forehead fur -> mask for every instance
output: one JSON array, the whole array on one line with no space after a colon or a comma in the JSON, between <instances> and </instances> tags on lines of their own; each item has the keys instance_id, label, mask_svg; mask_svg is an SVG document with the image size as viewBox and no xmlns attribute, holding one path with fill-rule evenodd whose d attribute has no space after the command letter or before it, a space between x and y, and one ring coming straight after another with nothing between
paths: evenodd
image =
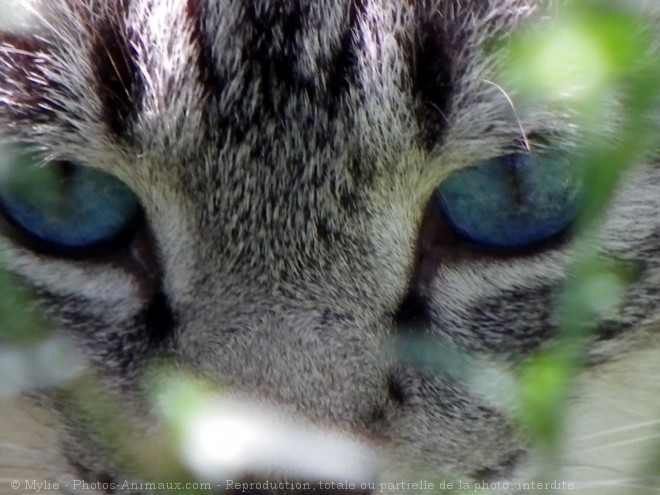
<instances>
[{"instance_id":1,"label":"forehead fur","mask_svg":"<svg viewBox=\"0 0 660 495\"><path fill-rule=\"evenodd\" d=\"M475 70L487 71L474 66L483 44L535 9L524 1L474 2L438 1L412 2L344 1L313 2L293 1L276 7L258 2L215 2L172 0L153 2L142 0L76 2L59 0L34 4L39 20L36 36L4 34L2 57L16 69L4 75L5 101L11 105L19 95L41 93L42 99L22 106L22 110L38 110L42 121L50 117L55 131L80 131L93 144L97 121L116 138L116 143L135 145L141 151L195 148L196 140L212 137L250 141L251 131L271 140L278 120L288 132L305 133L304 121L325 124L322 133L332 135L345 126L402 122L423 146L435 146L441 139L442 131L453 118L454 102L461 102ZM380 145L399 142L398 132L385 133L381 128L381 135L369 135L366 144ZM350 112L346 104L359 104L360 112Z\"/></svg>"}]
</instances>

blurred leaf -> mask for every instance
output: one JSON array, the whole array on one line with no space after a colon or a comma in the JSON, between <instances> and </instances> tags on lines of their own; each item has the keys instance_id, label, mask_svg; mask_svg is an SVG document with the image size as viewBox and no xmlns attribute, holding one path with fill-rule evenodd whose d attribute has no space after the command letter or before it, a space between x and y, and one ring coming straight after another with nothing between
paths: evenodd
<instances>
[{"instance_id":1,"label":"blurred leaf","mask_svg":"<svg viewBox=\"0 0 660 495\"><path fill-rule=\"evenodd\" d=\"M50 334L42 316L35 306L28 291L22 288L15 278L11 276L4 271L0 269L0 347L9 344L25 344L34 343L46 339Z\"/></svg>"}]
</instances>

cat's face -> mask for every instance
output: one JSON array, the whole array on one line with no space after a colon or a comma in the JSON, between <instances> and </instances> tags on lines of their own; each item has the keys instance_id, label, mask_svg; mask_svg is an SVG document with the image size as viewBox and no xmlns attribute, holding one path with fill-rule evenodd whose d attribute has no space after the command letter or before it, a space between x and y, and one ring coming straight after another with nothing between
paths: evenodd
<instances>
[{"instance_id":1,"label":"cat's face","mask_svg":"<svg viewBox=\"0 0 660 495\"><path fill-rule=\"evenodd\" d=\"M437 198L437 189L454 171L487 162L494 168L507 156L523 169L532 163L521 148L528 137L532 150L572 150L581 135L566 106L528 103L513 111L506 90L496 85L500 56L491 43L540 13L532 1L318 1L46 0L36 3L36 26L4 32L0 38L0 124L14 149L34 148L65 176L84 177L70 189L109 180L99 175L83 176L88 167L118 178L128 187L101 200L98 191L81 193L57 233L5 193L1 249L5 266L36 293L51 323L76 344L101 381L122 396L122 409L146 418L141 376L154 362L164 360L184 371L223 385L225 391L345 433L375 448L385 465L430 464L443 473L492 479L515 477L531 459L528 440L516 426L510 401L493 384L493 395L449 372L430 371L398 358L396 340L403 335L428 338L472 359L482 377L516 376L517 362L550 343L557 331L557 297L567 277L574 244L570 234L554 235L570 222L559 215L560 228L544 228L522 249L509 239L492 241L491 233L468 231L487 240L476 244L446 218L456 212ZM634 265L635 277L619 306L601 317L590 352L593 361L571 394L574 435L588 437L655 418L660 366L656 321L660 318L660 171L648 162L626 176L609 208L599 241L602 258ZM75 416L61 421L62 478L119 479L127 475ZM588 453L599 443L578 440L566 464L617 467ZM496 222L499 207L476 214L481 223ZM528 192L532 197L548 191L537 180ZM106 217L112 208L120 219Z\"/></svg>"}]
</instances>

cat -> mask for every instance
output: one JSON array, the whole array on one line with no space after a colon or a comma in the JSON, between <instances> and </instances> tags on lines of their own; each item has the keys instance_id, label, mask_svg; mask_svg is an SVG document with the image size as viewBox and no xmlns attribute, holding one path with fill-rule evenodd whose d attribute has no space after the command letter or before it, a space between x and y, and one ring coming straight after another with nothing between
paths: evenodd
<instances>
[{"instance_id":1,"label":"cat","mask_svg":"<svg viewBox=\"0 0 660 495\"><path fill-rule=\"evenodd\" d=\"M472 483L510 481L509 492L523 493L514 480L531 480L536 453L527 431L518 424L511 398L491 380L515 381L524 360L556 343L560 322L558 301L572 270L577 241L571 229L583 179L570 164L583 132L569 102L523 101L499 75L512 31L547 21L547 5L529 0L36 0L11 5L19 20L0 32L0 129L3 135L5 182L0 188L2 264L18 286L28 290L56 335L71 341L85 365L81 377L94 377L81 394L93 406L98 395L108 414L124 414L135 420L135 445L147 445L156 420L143 377L161 364L215 384L227 395L340 435L376 451L373 480L399 482L419 472ZM651 458L660 402L660 290L660 170L656 160L643 158L625 175L607 209L597 241L601 259L633 267L620 303L597 317L584 366L569 392L560 481L604 486L597 493L653 492L658 480L636 479L635 468ZM72 480L89 482L87 493L113 493L108 484L136 477L136 469L104 441L103 429L60 385L3 402L0 493L35 492L24 480L50 481L42 492L75 493ZM410 341L441 348L470 364L472 382L441 359L441 369L430 369L400 351ZM35 194L20 187L31 174L44 181ZM242 467L245 475L257 480L279 475Z\"/></svg>"}]
</instances>

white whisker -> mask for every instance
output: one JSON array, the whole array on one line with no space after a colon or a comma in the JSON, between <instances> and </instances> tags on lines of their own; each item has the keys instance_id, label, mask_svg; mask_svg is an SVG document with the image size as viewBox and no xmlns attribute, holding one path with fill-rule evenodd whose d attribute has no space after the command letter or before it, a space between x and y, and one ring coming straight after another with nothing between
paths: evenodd
<instances>
[{"instance_id":1,"label":"white whisker","mask_svg":"<svg viewBox=\"0 0 660 495\"><path fill-rule=\"evenodd\" d=\"M626 426L614 428L596 433L585 435L580 436L575 439L579 441L596 438L609 435L612 435L637 429L656 425L660 425L660 419L655 420L631 424Z\"/></svg>"},{"instance_id":2,"label":"white whisker","mask_svg":"<svg viewBox=\"0 0 660 495\"><path fill-rule=\"evenodd\" d=\"M582 463L567 463L562 465L563 467L574 468L587 468L605 471L615 472L615 473L632 476L632 473L628 472L616 467L610 466L592 464ZM640 463L637 461L635 461L635 465L638 465Z\"/></svg>"},{"instance_id":3,"label":"white whisker","mask_svg":"<svg viewBox=\"0 0 660 495\"><path fill-rule=\"evenodd\" d=\"M587 489L587 490L594 489L612 487L620 487L649 490L655 493L660 493L660 487L643 484L639 484L645 480L643 479L637 479L634 478L630 479L621 479L601 481L592 481L578 484L578 488L582 490Z\"/></svg>"},{"instance_id":4,"label":"white whisker","mask_svg":"<svg viewBox=\"0 0 660 495\"><path fill-rule=\"evenodd\" d=\"M660 434L654 434L656 435L651 435L639 437L631 439L593 447L575 451L578 453L582 454L601 450L606 449L639 443L660 439Z\"/></svg>"},{"instance_id":5,"label":"white whisker","mask_svg":"<svg viewBox=\"0 0 660 495\"><path fill-rule=\"evenodd\" d=\"M483 83L484 82L493 86L499 90L504 96L511 107L512 110L516 119L522 136L523 142L527 151L531 151L530 143L529 142L521 120L516 109L512 99L504 89L499 85L489 80L483 79Z\"/></svg>"}]
</instances>

